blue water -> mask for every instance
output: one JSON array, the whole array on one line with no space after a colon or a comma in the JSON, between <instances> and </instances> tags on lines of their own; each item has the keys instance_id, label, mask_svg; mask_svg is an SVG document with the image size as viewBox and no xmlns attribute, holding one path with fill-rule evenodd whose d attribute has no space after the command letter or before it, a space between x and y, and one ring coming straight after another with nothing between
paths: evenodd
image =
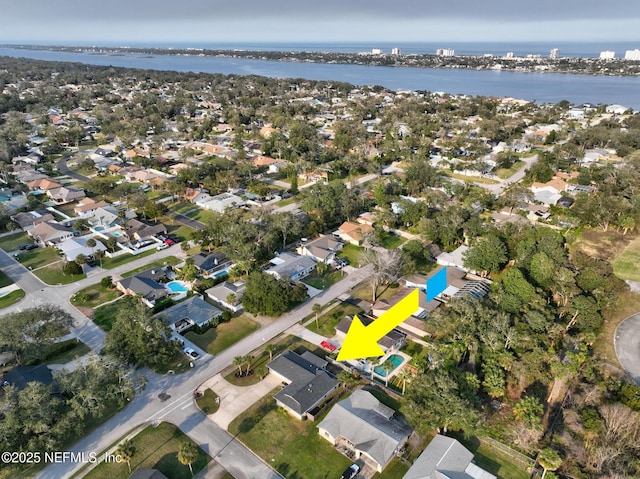
<instances>
[{"instance_id":1,"label":"blue water","mask_svg":"<svg viewBox=\"0 0 640 479\"><path fill-rule=\"evenodd\" d=\"M541 103L556 103L564 99L575 104L587 102L597 104L621 104L640 111L640 77L599 76L553 73L529 73L479 70L384 67L340 64L324 64L300 62L285 62L227 58L216 58L196 56L127 54L121 55L99 55L80 52L62 52L42 50L24 50L5 47L0 49L0 56L23 57L54 61L70 61L96 65L163 70L229 74L258 75L276 78L304 78L314 80L342 81L358 85L380 85L393 90L419 90L457 94L520 98Z\"/></svg>"},{"instance_id":2,"label":"blue water","mask_svg":"<svg viewBox=\"0 0 640 479\"><path fill-rule=\"evenodd\" d=\"M402 356L394 354L389 356L388 360L392 363L394 367L389 373L390 374L401 365L404 360ZM387 376L387 371L379 365L374 368L375 373L380 376L385 377Z\"/></svg>"},{"instance_id":3,"label":"blue water","mask_svg":"<svg viewBox=\"0 0 640 479\"><path fill-rule=\"evenodd\" d=\"M174 293L185 293L189 291L189 289L184 285L180 282L174 281L169 282L165 285L168 289Z\"/></svg>"}]
</instances>

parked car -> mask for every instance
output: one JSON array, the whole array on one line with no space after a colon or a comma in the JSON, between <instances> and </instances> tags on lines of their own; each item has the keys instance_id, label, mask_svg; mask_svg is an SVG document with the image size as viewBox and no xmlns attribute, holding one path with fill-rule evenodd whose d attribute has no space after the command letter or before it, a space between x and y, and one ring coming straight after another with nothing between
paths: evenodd
<instances>
[{"instance_id":1,"label":"parked car","mask_svg":"<svg viewBox=\"0 0 640 479\"><path fill-rule=\"evenodd\" d=\"M187 347L183 349L183 352L191 359L196 360L200 358L200 355L194 349Z\"/></svg>"},{"instance_id":2,"label":"parked car","mask_svg":"<svg viewBox=\"0 0 640 479\"><path fill-rule=\"evenodd\" d=\"M169 246L173 245L174 243L175 245L175 241L173 239L169 238L168 237L165 241L164 239L164 244L168 245Z\"/></svg>"},{"instance_id":3,"label":"parked car","mask_svg":"<svg viewBox=\"0 0 640 479\"><path fill-rule=\"evenodd\" d=\"M158 251L164 249L168 248L171 245L164 243L163 243L159 245L158 244L157 249Z\"/></svg>"},{"instance_id":4,"label":"parked car","mask_svg":"<svg viewBox=\"0 0 640 479\"><path fill-rule=\"evenodd\" d=\"M19 246L19 250L32 250L37 248L38 246L35 244L24 244Z\"/></svg>"},{"instance_id":5,"label":"parked car","mask_svg":"<svg viewBox=\"0 0 640 479\"><path fill-rule=\"evenodd\" d=\"M351 479L355 478L360 470L360 466L354 463L354 464L350 465L348 469L342 474L341 479Z\"/></svg>"},{"instance_id":6,"label":"parked car","mask_svg":"<svg viewBox=\"0 0 640 479\"><path fill-rule=\"evenodd\" d=\"M324 349L325 349L331 352L335 351L337 349L335 345L330 342L326 340L324 340L320 342L320 346Z\"/></svg>"}]
</instances>

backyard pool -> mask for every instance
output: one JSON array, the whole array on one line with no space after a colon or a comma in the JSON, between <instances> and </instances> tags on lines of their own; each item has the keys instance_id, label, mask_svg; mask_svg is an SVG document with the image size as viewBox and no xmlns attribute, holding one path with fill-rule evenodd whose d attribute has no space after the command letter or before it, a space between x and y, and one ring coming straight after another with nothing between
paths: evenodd
<instances>
[{"instance_id":1,"label":"backyard pool","mask_svg":"<svg viewBox=\"0 0 640 479\"><path fill-rule=\"evenodd\" d=\"M390 374L402 364L404 360L403 356L393 354L388 357L386 361L391 362L394 368L388 371L384 369L381 365L374 368L374 372L381 377L385 377Z\"/></svg>"},{"instance_id":2,"label":"backyard pool","mask_svg":"<svg viewBox=\"0 0 640 479\"><path fill-rule=\"evenodd\" d=\"M182 281L172 281L168 283L167 282L166 287L173 293L185 293L189 291L189 289L187 285Z\"/></svg>"},{"instance_id":3,"label":"backyard pool","mask_svg":"<svg viewBox=\"0 0 640 479\"><path fill-rule=\"evenodd\" d=\"M117 238L123 235L121 234L123 233L121 233L117 231L115 231L111 232L111 234L112 236Z\"/></svg>"}]
</instances>

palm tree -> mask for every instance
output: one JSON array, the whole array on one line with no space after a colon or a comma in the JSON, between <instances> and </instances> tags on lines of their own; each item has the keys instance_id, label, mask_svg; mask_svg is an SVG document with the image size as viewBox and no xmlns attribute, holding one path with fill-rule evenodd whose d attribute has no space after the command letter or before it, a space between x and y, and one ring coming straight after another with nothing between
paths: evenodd
<instances>
[{"instance_id":1,"label":"palm tree","mask_svg":"<svg viewBox=\"0 0 640 479\"><path fill-rule=\"evenodd\" d=\"M87 238L86 245L87 247L91 248L92 256L96 255L95 254L94 249L96 245L97 244L95 239L93 238L89 238L88 240Z\"/></svg>"},{"instance_id":2,"label":"palm tree","mask_svg":"<svg viewBox=\"0 0 640 479\"><path fill-rule=\"evenodd\" d=\"M398 373L398 377L402 382L402 395L404 395L405 394L406 386L407 381L412 377L411 373L405 368L404 368Z\"/></svg>"},{"instance_id":3,"label":"palm tree","mask_svg":"<svg viewBox=\"0 0 640 479\"><path fill-rule=\"evenodd\" d=\"M247 366L246 374L248 375L251 365L252 361L254 358L251 354L244 356L243 359L246 362Z\"/></svg>"},{"instance_id":4,"label":"palm tree","mask_svg":"<svg viewBox=\"0 0 640 479\"><path fill-rule=\"evenodd\" d=\"M180 446L178 453L178 459L181 464L188 466L193 477L192 463L197 459L198 455L198 448L193 442L189 441L184 441Z\"/></svg>"},{"instance_id":5,"label":"palm tree","mask_svg":"<svg viewBox=\"0 0 640 479\"><path fill-rule=\"evenodd\" d=\"M385 374L384 376L385 380L385 387L388 387L388 381L390 372L393 371L394 367L393 363L389 360L388 359L383 361L381 360L379 364L383 370Z\"/></svg>"},{"instance_id":6,"label":"palm tree","mask_svg":"<svg viewBox=\"0 0 640 479\"><path fill-rule=\"evenodd\" d=\"M242 366L243 366L245 362L245 358L242 356L236 356L233 361L233 364L239 368L239 374L242 375Z\"/></svg>"},{"instance_id":7,"label":"palm tree","mask_svg":"<svg viewBox=\"0 0 640 479\"><path fill-rule=\"evenodd\" d=\"M316 329L319 329L319 324L318 320L319 318L319 314L322 310L322 306L318 303L314 303L312 307L312 311L315 315Z\"/></svg>"},{"instance_id":8,"label":"palm tree","mask_svg":"<svg viewBox=\"0 0 640 479\"><path fill-rule=\"evenodd\" d=\"M539 453L538 458L538 463L542 466L544 470L541 479L543 479L548 471L554 471L559 468L563 461L555 450L549 448L545 448Z\"/></svg>"},{"instance_id":9,"label":"palm tree","mask_svg":"<svg viewBox=\"0 0 640 479\"><path fill-rule=\"evenodd\" d=\"M265 347L265 351L269 352L270 360L271 362L273 359L273 352L278 348L273 344L267 344Z\"/></svg>"},{"instance_id":10,"label":"palm tree","mask_svg":"<svg viewBox=\"0 0 640 479\"><path fill-rule=\"evenodd\" d=\"M131 439L127 439L120 444L116 450L116 455L118 455L127 462L130 473L131 471L131 467L130 462L136 451L136 448Z\"/></svg>"}]
</instances>

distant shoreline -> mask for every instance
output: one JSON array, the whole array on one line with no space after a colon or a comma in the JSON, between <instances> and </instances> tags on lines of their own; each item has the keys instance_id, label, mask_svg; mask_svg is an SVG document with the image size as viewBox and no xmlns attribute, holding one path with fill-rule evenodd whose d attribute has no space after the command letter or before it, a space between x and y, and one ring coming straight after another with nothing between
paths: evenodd
<instances>
[{"instance_id":1,"label":"distant shoreline","mask_svg":"<svg viewBox=\"0 0 640 479\"><path fill-rule=\"evenodd\" d=\"M640 77L640 61L617 59L606 60L595 58L562 57L553 59L535 55L528 57L502 57L487 55L440 56L431 54L346 53L338 52L237 50L233 49L123 47L102 47L4 44L0 47L27 50L41 50L111 56L129 54L180 56L251 59L258 60L375 66L421 68L463 69L505 71L528 73L566 73L605 76L623 76Z\"/></svg>"}]
</instances>

